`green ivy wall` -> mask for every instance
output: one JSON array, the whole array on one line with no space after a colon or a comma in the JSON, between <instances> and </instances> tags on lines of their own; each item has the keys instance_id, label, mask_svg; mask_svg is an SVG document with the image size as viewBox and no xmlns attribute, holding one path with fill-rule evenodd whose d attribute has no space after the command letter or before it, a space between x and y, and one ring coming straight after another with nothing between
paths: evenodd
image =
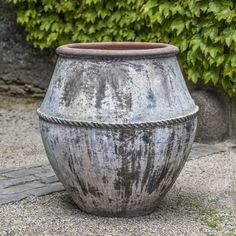
<instances>
[{"instance_id":1,"label":"green ivy wall","mask_svg":"<svg viewBox=\"0 0 236 236\"><path fill-rule=\"evenodd\" d=\"M183 0L179 1L167 0L82 0L61 0L57 1L51 0L6 0L17 5L17 22L23 25L27 33L27 39L33 42L34 46L41 49L55 47L62 44L74 42L113 41L143 41L172 43L180 48L179 60L183 71L186 77L196 83L199 81L206 83L220 84L230 96L236 96L236 4L229 0Z\"/></svg>"}]
</instances>

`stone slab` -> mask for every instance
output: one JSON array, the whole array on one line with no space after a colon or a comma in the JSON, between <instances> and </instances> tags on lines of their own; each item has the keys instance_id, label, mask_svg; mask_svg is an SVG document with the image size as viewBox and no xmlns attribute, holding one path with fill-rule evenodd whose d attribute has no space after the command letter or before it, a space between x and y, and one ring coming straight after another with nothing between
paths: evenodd
<instances>
[{"instance_id":1,"label":"stone slab","mask_svg":"<svg viewBox=\"0 0 236 236\"><path fill-rule=\"evenodd\" d=\"M40 188L36 188L29 191L28 190L28 194L35 196L42 196L52 193L61 191L65 190L62 184L58 182L54 183L53 183L49 185L46 185Z\"/></svg>"},{"instance_id":2,"label":"stone slab","mask_svg":"<svg viewBox=\"0 0 236 236\"><path fill-rule=\"evenodd\" d=\"M33 167L25 168L14 170L9 171L2 174L1 175L6 177L13 178L21 177L35 174L43 175L43 173L47 174L48 173L48 169L43 166L36 166L38 167Z\"/></svg>"},{"instance_id":3,"label":"stone slab","mask_svg":"<svg viewBox=\"0 0 236 236\"><path fill-rule=\"evenodd\" d=\"M17 178L8 178L0 179L0 189L3 188L12 187L10 186L20 185L30 182L40 179L38 177L31 175L27 175L29 176L25 176Z\"/></svg>"},{"instance_id":4,"label":"stone slab","mask_svg":"<svg viewBox=\"0 0 236 236\"><path fill-rule=\"evenodd\" d=\"M21 193L26 192L27 195L27 191L33 189L37 188L42 187L45 185L39 181L33 181L28 183L16 185L4 188L1 191L1 195L9 195L17 193Z\"/></svg>"},{"instance_id":5,"label":"stone slab","mask_svg":"<svg viewBox=\"0 0 236 236\"><path fill-rule=\"evenodd\" d=\"M23 193L17 193L13 194L5 195L0 194L0 205L1 205L13 202L19 201L27 197L27 195Z\"/></svg>"}]
</instances>

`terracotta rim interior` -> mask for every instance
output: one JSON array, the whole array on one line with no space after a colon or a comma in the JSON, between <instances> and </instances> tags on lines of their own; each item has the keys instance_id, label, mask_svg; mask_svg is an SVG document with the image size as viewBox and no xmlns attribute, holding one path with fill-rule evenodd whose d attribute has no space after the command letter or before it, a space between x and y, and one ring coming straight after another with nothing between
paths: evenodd
<instances>
[{"instance_id":1,"label":"terracotta rim interior","mask_svg":"<svg viewBox=\"0 0 236 236\"><path fill-rule=\"evenodd\" d=\"M169 44L159 43L154 43L132 42L107 42L103 43L79 43L63 45L57 48L56 51L59 55L70 56L94 56L103 57L105 56L112 57L139 56L175 56L178 52L178 48L174 46Z\"/></svg>"}]
</instances>

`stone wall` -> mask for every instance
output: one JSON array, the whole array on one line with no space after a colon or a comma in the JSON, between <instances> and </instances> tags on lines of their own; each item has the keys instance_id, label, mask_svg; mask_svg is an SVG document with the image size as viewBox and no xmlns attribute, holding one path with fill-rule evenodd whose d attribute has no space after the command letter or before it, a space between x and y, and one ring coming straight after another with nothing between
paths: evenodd
<instances>
[{"instance_id":1,"label":"stone wall","mask_svg":"<svg viewBox=\"0 0 236 236\"><path fill-rule=\"evenodd\" d=\"M191 95L195 102L199 107L198 124L198 128L196 136L195 141L203 143L213 143L222 141L228 138L234 138L236 129L235 128L236 120L231 118L234 113L234 118L236 113L232 109L232 101L235 99L230 99L227 94L224 93L221 88L216 87L211 85L206 85L200 84L197 86L192 85L191 82L187 81L187 84L190 91Z\"/></svg>"},{"instance_id":2,"label":"stone wall","mask_svg":"<svg viewBox=\"0 0 236 236\"><path fill-rule=\"evenodd\" d=\"M228 105L229 107L228 111L229 125L229 132L228 134L230 138L236 139L236 98L231 98L229 101Z\"/></svg>"},{"instance_id":3,"label":"stone wall","mask_svg":"<svg viewBox=\"0 0 236 236\"><path fill-rule=\"evenodd\" d=\"M52 53L48 51L43 53L33 48L32 44L26 41L26 36L23 28L16 23L15 9L12 5L5 3L1 0L0 3L0 74L0 93L10 94L24 96L42 97L45 92L45 89L48 85L54 66L55 58L51 57Z\"/></svg>"},{"instance_id":4,"label":"stone wall","mask_svg":"<svg viewBox=\"0 0 236 236\"><path fill-rule=\"evenodd\" d=\"M41 51L34 49L31 43L26 41L26 36L23 28L16 23L15 10L14 6L7 4L0 0L0 86L0 93L3 94L32 97L43 97L51 77L54 67L56 59L54 50L41 52ZM186 81L189 89L196 103L200 107L198 131L196 137L196 141L200 142L209 143L221 141L228 137L232 138L236 138L236 98L229 99L227 95L223 93L221 89L217 89L214 87L202 85L194 85L190 82Z\"/></svg>"}]
</instances>

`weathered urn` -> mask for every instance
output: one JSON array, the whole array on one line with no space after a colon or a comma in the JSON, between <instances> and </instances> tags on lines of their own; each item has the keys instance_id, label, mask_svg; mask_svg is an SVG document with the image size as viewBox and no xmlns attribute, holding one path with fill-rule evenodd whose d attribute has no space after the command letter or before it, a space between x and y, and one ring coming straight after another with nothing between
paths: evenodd
<instances>
[{"instance_id":1,"label":"weathered urn","mask_svg":"<svg viewBox=\"0 0 236 236\"><path fill-rule=\"evenodd\" d=\"M197 123L197 114L198 108L194 103L188 91L176 58L179 49L171 45L158 43L89 43L65 45L57 48L58 59L53 76L42 105L38 110L42 139L50 162L57 176L80 209L89 213L105 216L123 216L127 217L147 214L153 211L161 198L169 189L177 178L187 159L194 139Z\"/></svg>"}]
</instances>

